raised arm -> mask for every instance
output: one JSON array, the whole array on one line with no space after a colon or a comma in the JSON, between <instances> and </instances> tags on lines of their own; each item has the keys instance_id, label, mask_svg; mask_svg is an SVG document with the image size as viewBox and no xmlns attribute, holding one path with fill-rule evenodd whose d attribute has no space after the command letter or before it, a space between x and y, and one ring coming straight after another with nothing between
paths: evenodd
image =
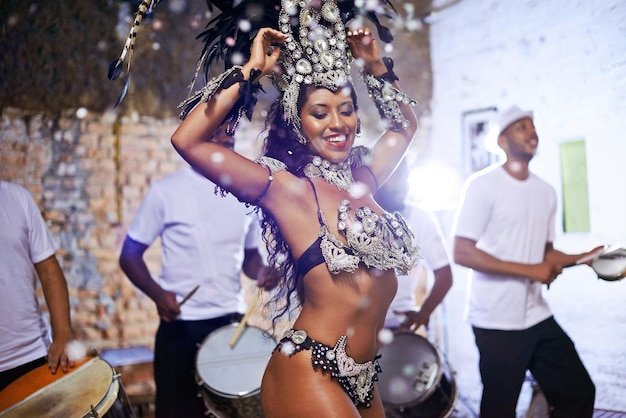
<instances>
[{"instance_id":1,"label":"raised arm","mask_svg":"<svg viewBox=\"0 0 626 418\"><path fill-rule=\"evenodd\" d=\"M393 64L391 60L383 60L376 39L368 28L361 28L348 31L348 41L351 52L355 59L362 63L363 77L370 95L373 99L380 113L385 114L387 129L378 140L374 148L373 158L369 166L375 177L376 186L382 185L395 169L409 147L418 128L418 121L412 107L416 102L408 98L401 90L396 76L392 69ZM369 181L368 174L358 172L354 174L361 179ZM395 98L386 101L380 97L386 97L390 92ZM396 116L391 116L394 112Z\"/></svg>"},{"instance_id":2,"label":"raised arm","mask_svg":"<svg viewBox=\"0 0 626 418\"><path fill-rule=\"evenodd\" d=\"M264 28L259 31L253 42L250 60L241 69L241 74L231 73L235 83L222 83L227 88L222 88L206 102L198 104L186 117L174 133L171 139L172 144L182 157L207 178L246 201L253 201L263 190L267 182L268 176L267 170L244 157L215 143L210 140L240 97L240 86L249 82L256 82L262 77L272 72L279 56L280 48L274 48L270 54L266 53L273 45L283 42L285 37L279 32L270 28ZM252 75L255 80L249 80Z\"/></svg>"}]
</instances>

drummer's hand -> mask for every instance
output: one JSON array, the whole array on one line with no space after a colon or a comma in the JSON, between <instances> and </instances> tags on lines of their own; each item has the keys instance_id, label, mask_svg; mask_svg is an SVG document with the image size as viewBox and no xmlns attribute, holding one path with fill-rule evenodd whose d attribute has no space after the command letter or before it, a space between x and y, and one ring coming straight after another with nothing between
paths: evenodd
<instances>
[{"instance_id":1,"label":"drummer's hand","mask_svg":"<svg viewBox=\"0 0 626 418\"><path fill-rule=\"evenodd\" d=\"M427 313L420 310L408 310L406 311L394 311L395 314L400 315L404 315L405 319L402 323L399 328L402 330L414 332L419 329L422 325L428 328L429 320L429 316Z\"/></svg>"},{"instance_id":2,"label":"drummer's hand","mask_svg":"<svg viewBox=\"0 0 626 418\"><path fill-rule=\"evenodd\" d=\"M598 246L593 249L592 250L585 253L581 254L579 258L587 257L597 252L606 248L606 246L602 245L603 246ZM587 264L585 265L591 266L594 260L593 258L592 258L581 264Z\"/></svg>"},{"instance_id":3,"label":"drummer's hand","mask_svg":"<svg viewBox=\"0 0 626 418\"><path fill-rule=\"evenodd\" d=\"M176 294L168 291L164 291L160 298L156 301L157 309L159 315L161 319L167 322L172 321L176 319L180 313L180 309L179 304L176 298Z\"/></svg>"},{"instance_id":4,"label":"drummer's hand","mask_svg":"<svg viewBox=\"0 0 626 418\"><path fill-rule=\"evenodd\" d=\"M262 289L266 291L271 291L278 286L278 282L279 278L276 274L272 274L272 272L269 267L264 266L260 269L256 282L257 287Z\"/></svg>"},{"instance_id":5,"label":"drummer's hand","mask_svg":"<svg viewBox=\"0 0 626 418\"><path fill-rule=\"evenodd\" d=\"M49 348L47 357L48 367L52 374L56 374L59 367L59 365L64 373L68 372L68 367L70 368L74 367L75 363L74 361L69 359L66 348L71 339L64 340L66 339L55 338Z\"/></svg>"},{"instance_id":6,"label":"drummer's hand","mask_svg":"<svg viewBox=\"0 0 626 418\"><path fill-rule=\"evenodd\" d=\"M527 271L528 277L536 281L549 285L562 273L563 267L562 265L549 262L540 262L542 263L533 264L529 265Z\"/></svg>"}]
</instances>

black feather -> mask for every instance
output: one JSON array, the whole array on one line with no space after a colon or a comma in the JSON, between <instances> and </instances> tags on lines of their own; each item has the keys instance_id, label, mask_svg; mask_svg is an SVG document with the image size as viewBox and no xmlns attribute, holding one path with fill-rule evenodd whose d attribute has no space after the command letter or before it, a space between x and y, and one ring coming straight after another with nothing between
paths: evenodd
<instances>
[{"instance_id":1,"label":"black feather","mask_svg":"<svg viewBox=\"0 0 626 418\"><path fill-rule=\"evenodd\" d=\"M278 30L278 19L280 8L280 0L265 1L259 0L244 0L233 7L233 0L221 0L217 1L207 0L208 7L211 12L214 6L221 10L220 14L208 22L204 31L196 37L204 42L204 47L201 54L202 66L205 78L208 79L211 67L218 61L223 61L225 69L234 66L233 58L239 53L244 62L248 59L252 42L258 30L264 27L271 27ZM379 17L391 19L397 14L396 10L390 0L381 0L378 8L373 11L362 6L356 6L354 0L338 0L337 2L342 20L344 24L358 16L362 16L372 22L376 27L381 41L387 43L394 41L391 30L380 22ZM238 26L243 22L250 22L250 30L244 31Z\"/></svg>"},{"instance_id":2,"label":"black feather","mask_svg":"<svg viewBox=\"0 0 626 418\"><path fill-rule=\"evenodd\" d=\"M123 100L128 91L130 83L130 73L129 73L126 78L126 80L121 93L119 97L114 106L114 108L118 108L117 107Z\"/></svg>"},{"instance_id":3,"label":"black feather","mask_svg":"<svg viewBox=\"0 0 626 418\"><path fill-rule=\"evenodd\" d=\"M238 62L233 62L233 58L240 54L244 62L249 59L252 42L258 30L264 27L278 28L279 1L244 0L236 6L225 9L207 24L207 29L198 35L196 39L201 39L205 45L201 54L204 59L203 66L205 78L208 78L210 69L215 62L223 61L225 68L229 68ZM242 30L240 26L249 22L250 30ZM218 7L216 2L212 2ZM228 3L223 1L221 3Z\"/></svg>"},{"instance_id":4,"label":"black feather","mask_svg":"<svg viewBox=\"0 0 626 418\"><path fill-rule=\"evenodd\" d=\"M233 5L233 1L231 0L217 0L219 1L211 0L206 0L207 5L210 12L214 11L213 10L213 6L217 7L219 10L224 11L229 10L231 9Z\"/></svg>"},{"instance_id":5,"label":"black feather","mask_svg":"<svg viewBox=\"0 0 626 418\"><path fill-rule=\"evenodd\" d=\"M118 78L121 74L124 62L120 59L119 59L112 61L109 67L108 76L109 80L114 80Z\"/></svg>"},{"instance_id":6,"label":"black feather","mask_svg":"<svg viewBox=\"0 0 626 418\"><path fill-rule=\"evenodd\" d=\"M118 59L111 62L108 72L108 78L111 80L116 80L122 74L124 63L127 62L127 72L129 75L133 51L139 26L145 17L152 12L160 0L142 0L135 15L130 31L129 35ZM127 77L123 90L115 105L116 108L126 95L130 81L130 77Z\"/></svg>"}]
</instances>

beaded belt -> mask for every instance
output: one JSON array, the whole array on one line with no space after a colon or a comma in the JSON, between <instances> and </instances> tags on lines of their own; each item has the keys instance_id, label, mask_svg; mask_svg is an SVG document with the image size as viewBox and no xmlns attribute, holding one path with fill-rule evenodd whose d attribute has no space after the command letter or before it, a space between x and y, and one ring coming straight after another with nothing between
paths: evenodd
<instances>
[{"instance_id":1,"label":"beaded belt","mask_svg":"<svg viewBox=\"0 0 626 418\"><path fill-rule=\"evenodd\" d=\"M320 371L324 374L329 373L331 377L337 380L356 406L372 407L370 402L373 397L374 382L378 380L378 374L382 371L378 361L379 355L372 361L359 364L346 353L347 336L341 336L334 347L329 346L311 339L305 331L290 329L280 341L275 349L284 354L291 356L303 350L312 350L312 365L314 370Z\"/></svg>"}]
</instances>

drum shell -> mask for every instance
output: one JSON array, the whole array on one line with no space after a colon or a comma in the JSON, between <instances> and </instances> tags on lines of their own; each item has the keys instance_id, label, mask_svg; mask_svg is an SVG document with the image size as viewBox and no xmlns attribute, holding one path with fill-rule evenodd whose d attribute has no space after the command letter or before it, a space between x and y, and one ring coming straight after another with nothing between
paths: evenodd
<instances>
[{"instance_id":1,"label":"drum shell","mask_svg":"<svg viewBox=\"0 0 626 418\"><path fill-rule=\"evenodd\" d=\"M385 405L386 418L450 418L455 411L455 406L458 399L458 390L455 379L454 373L445 362L444 365L444 370L440 381L435 391L426 399L415 406L407 407L392 408Z\"/></svg>"},{"instance_id":2,"label":"drum shell","mask_svg":"<svg viewBox=\"0 0 626 418\"><path fill-rule=\"evenodd\" d=\"M49 371L47 365L43 365L22 376L3 390L0 396L0 409L5 408L0 414L1 418L46 417L80 418L87 416L93 416L94 411L99 417L116 418L128 418L132 416L131 411L118 375L107 362L99 358L88 358L80 361L65 374L60 369L54 376Z\"/></svg>"},{"instance_id":3,"label":"drum shell","mask_svg":"<svg viewBox=\"0 0 626 418\"><path fill-rule=\"evenodd\" d=\"M380 352L382 356L380 360L382 370L377 386L386 410L388 417L415 417L442 418L448 417L453 411L458 396L456 384L453 373L435 346L422 336L407 332L397 332L392 341L381 348Z\"/></svg>"},{"instance_id":4,"label":"drum shell","mask_svg":"<svg viewBox=\"0 0 626 418\"><path fill-rule=\"evenodd\" d=\"M428 398L435 389L441 377L442 370L441 363L441 358L436 348L421 336L407 332L397 332L390 343L383 346L380 351L381 357L380 361L382 372L379 378L378 388L383 402L395 407L403 407L416 405Z\"/></svg>"}]
</instances>

